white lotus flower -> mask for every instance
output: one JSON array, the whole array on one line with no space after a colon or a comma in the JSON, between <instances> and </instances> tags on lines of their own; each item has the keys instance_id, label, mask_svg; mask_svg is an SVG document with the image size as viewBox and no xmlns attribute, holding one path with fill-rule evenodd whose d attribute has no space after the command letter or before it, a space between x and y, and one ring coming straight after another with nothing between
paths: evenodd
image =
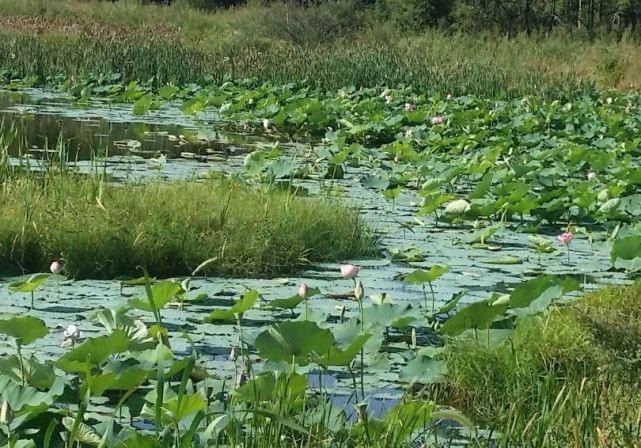
<instances>
[{"instance_id":1,"label":"white lotus flower","mask_svg":"<svg viewBox=\"0 0 641 448\"><path fill-rule=\"evenodd\" d=\"M75 324L71 324L64 330L63 335L63 340L61 346L64 347L73 346L80 339L81 335L80 329Z\"/></svg>"},{"instance_id":2,"label":"white lotus flower","mask_svg":"<svg viewBox=\"0 0 641 448\"><path fill-rule=\"evenodd\" d=\"M462 199L458 199L448 203L445 209L445 214L460 215L464 214L470 211L471 205L466 200Z\"/></svg>"}]
</instances>

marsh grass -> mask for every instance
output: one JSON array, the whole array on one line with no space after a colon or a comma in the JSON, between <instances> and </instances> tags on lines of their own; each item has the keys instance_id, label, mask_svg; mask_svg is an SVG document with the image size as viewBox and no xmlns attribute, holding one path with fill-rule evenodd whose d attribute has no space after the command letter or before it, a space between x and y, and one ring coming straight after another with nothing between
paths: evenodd
<instances>
[{"instance_id":1,"label":"marsh grass","mask_svg":"<svg viewBox=\"0 0 641 448\"><path fill-rule=\"evenodd\" d=\"M227 180L156 182L145 184L109 184L92 177L49 173L42 176L21 174L5 177L0 194L0 265L3 271L43 271L52 258L62 257L66 262L68 274L78 278L111 278L124 275L136 275L138 265L164 277L189 274L203 261L216 258L202 273L236 276L270 276L304 267L311 262L338 261L345 258L372 255L375 250L375 240L356 212L328 199L296 197L290 193L258 190Z\"/></svg>"},{"instance_id":2,"label":"marsh grass","mask_svg":"<svg viewBox=\"0 0 641 448\"><path fill-rule=\"evenodd\" d=\"M551 309L543 315L521 319L512 342L494 348L472 341L456 342L448 348L447 360L449 377L444 396L476 420L481 427L491 428L502 446L590 447L605 446L639 446L641 431L641 395L637 389L640 369L638 348L641 332L638 317L641 310L641 287L610 287L591 294L572 305Z\"/></svg>"},{"instance_id":3,"label":"marsh grass","mask_svg":"<svg viewBox=\"0 0 641 448\"><path fill-rule=\"evenodd\" d=\"M7 0L0 7L0 69L8 70L11 77L20 78L36 76L39 83L54 82L59 79L118 74L127 82L153 80L158 86L168 82L185 84L210 78L217 82L227 79L251 78L281 84L297 81L321 88L336 89L347 86L408 85L428 91L497 96L547 93L553 95L562 90L572 90L594 83L603 88L638 88L641 84L641 71L638 57L639 43L626 37L587 40L560 32L549 36L519 35L509 38L490 32L471 35L432 29L410 34L400 31L389 24L346 8L346 2L337 2L334 7L344 16L357 15L350 22L359 26L346 26L333 12L314 9L283 12L281 3L266 7L256 5L209 13L179 6L163 7L127 2L82 2L66 0L56 2Z\"/></svg>"}]
</instances>

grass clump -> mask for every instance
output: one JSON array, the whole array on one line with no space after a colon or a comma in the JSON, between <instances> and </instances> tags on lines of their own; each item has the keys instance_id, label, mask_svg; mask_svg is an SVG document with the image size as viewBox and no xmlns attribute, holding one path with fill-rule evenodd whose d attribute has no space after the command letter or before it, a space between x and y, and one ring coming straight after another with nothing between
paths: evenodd
<instances>
[{"instance_id":1,"label":"grass clump","mask_svg":"<svg viewBox=\"0 0 641 448\"><path fill-rule=\"evenodd\" d=\"M139 273L138 266L143 266L158 276L188 275L204 260L216 258L202 273L238 276L270 276L300 268L311 262L336 261L349 257L364 256L374 253L375 241L357 213L331 200L297 197L290 193L258 190L228 180L186 181L115 185L67 174L68 175L16 176L4 181L0 195L0 267L4 270L42 271L52 259L58 257L65 259L68 274L78 278L108 278Z\"/></svg>"},{"instance_id":2,"label":"grass clump","mask_svg":"<svg viewBox=\"0 0 641 448\"><path fill-rule=\"evenodd\" d=\"M641 284L633 287L610 287L588 295L570 306L556 307L541 315L525 317L520 320L511 342L492 347L476 341L456 341L447 348L448 379L445 388L447 398L483 427L491 429L502 446L588 447L615 446L639 446L641 431L641 394L638 387L640 368L639 360L641 297Z\"/></svg>"}]
</instances>

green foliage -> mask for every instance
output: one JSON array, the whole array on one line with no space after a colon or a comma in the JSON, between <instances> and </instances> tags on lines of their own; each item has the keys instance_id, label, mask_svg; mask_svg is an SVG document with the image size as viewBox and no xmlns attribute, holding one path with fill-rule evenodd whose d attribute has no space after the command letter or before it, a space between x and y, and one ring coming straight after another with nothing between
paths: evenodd
<instances>
[{"instance_id":1,"label":"green foliage","mask_svg":"<svg viewBox=\"0 0 641 448\"><path fill-rule=\"evenodd\" d=\"M29 316L21 316L19 317L14 317L4 320L0 320L0 333L4 334L12 338L14 338L19 345L28 345L48 334L48 330L45 323L40 319Z\"/></svg>"},{"instance_id":2,"label":"green foliage","mask_svg":"<svg viewBox=\"0 0 641 448\"><path fill-rule=\"evenodd\" d=\"M447 346L444 356L448 369L447 384L440 390L477 422L498 432L501 446L528 445L560 447L579 442L583 446L599 446L597 428L617 446L624 446L634 439L639 424L635 420L641 398L635 385L640 365L634 361L638 355L639 325L639 287L617 288L612 287L590 294L571 307L552 308L544 314L520 318L512 338L500 345L489 346L481 340L460 339ZM621 362L623 358L633 362Z\"/></svg>"},{"instance_id":3,"label":"green foliage","mask_svg":"<svg viewBox=\"0 0 641 448\"><path fill-rule=\"evenodd\" d=\"M35 272L49 266L50 260L62 255L66 262L66 271L73 277L111 278L136 273L138 266L146 266L150 271L164 276L190 274L203 260L216 259L203 268L203 272L239 275L271 275L304 266L307 262L336 260L373 253L375 242L359 217L350 210L330 200L299 198L285 192L264 192L226 181L158 183L139 185L112 186L97 179L69 175L40 177L20 175L6 180L2 192L0 227L0 264L4 269L19 266ZM30 222L23 234L23 217L30 217Z\"/></svg>"}]
</instances>

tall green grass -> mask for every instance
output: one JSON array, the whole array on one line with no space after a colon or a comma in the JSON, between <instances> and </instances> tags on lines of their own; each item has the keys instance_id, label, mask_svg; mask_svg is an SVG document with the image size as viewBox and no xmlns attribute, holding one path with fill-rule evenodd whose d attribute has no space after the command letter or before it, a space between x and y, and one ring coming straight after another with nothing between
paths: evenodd
<instances>
[{"instance_id":1,"label":"tall green grass","mask_svg":"<svg viewBox=\"0 0 641 448\"><path fill-rule=\"evenodd\" d=\"M554 77L508 65L500 65L489 59L462 61L454 59L447 61L440 55L429 55L415 45L388 44L334 44L324 47L312 48L289 45L273 45L266 49L252 46L223 48L206 51L160 41L106 41L71 36L37 35L0 31L0 67L8 71L6 78L36 77L38 85L64 79L79 80L83 78L119 73L125 81L140 80L153 80L157 86L167 83L184 84L209 80L220 82L230 79L253 78L282 85L293 81L324 89L337 89L348 85L361 86L386 85L390 86L409 85L426 91L497 96L516 95L547 91L551 92L579 88L582 83L570 74Z\"/></svg>"},{"instance_id":2,"label":"tall green grass","mask_svg":"<svg viewBox=\"0 0 641 448\"><path fill-rule=\"evenodd\" d=\"M111 278L123 275L136 275L139 266L164 277L189 274L203 261L214 258L203 273L239 276L270 276L304 267L311 262L339 261L345 258L372 255L375 249L375 241L357 213L330 200L298 197L286 192L270 192L254 189L226 180L159 182L144 184L109 184L92 177L48 173L44 175L22 174L4 177L0 193L0 269L4 271L43 271L53 258L64 258L69 274L77 278Z\"/></svg>"},{"instance_id":3,"label":"tall green grass","mask_svg":"<svg viewBox=\"0 0 641 448\"><path fill-rule=\"evenodd\" d=\"M445 396L484 427L492 429L501 446L569 447L636 446L641 439L641 394L637 388L641 365L638 360L641 329L638 318L641 311L641 285L626 288L614 287L603 289L589 295L572 306L551 309L543 315L522 318L512 341L497 347L471 341L459 341L447 348L448 379Z\"/></svg>"},{"instance_id":4,"label":"tall green grass","mask_svg":"<svg viewBox=\"0 0 641 448\"><path fill-rule=\"evenodd\" d=\"M640 44L625 37L585 40L569 34L504 36L491 32L472 35L431 29L418 33L408 33L353 8L347 8L348 0L329 4L323 8L300 9L277 3L268 7L251 4L246 7L214 12L205 12L179 6L163 7L128 1L100 2L26 0L22 2L8 0L0 5L0 69L8 70L13 77L37 76L40 84L57 77L73 78L119 73L128 81L154 80L157 84L198 82L210 77L219 82L225 79L251 78L281 84L296 81L327 89L336 89L347 86L410 85L423 90L496 96L551 93L596 83L601 87L632 88L641 86L641 63L636 56Z\"/></svg>"}]
</instances>

